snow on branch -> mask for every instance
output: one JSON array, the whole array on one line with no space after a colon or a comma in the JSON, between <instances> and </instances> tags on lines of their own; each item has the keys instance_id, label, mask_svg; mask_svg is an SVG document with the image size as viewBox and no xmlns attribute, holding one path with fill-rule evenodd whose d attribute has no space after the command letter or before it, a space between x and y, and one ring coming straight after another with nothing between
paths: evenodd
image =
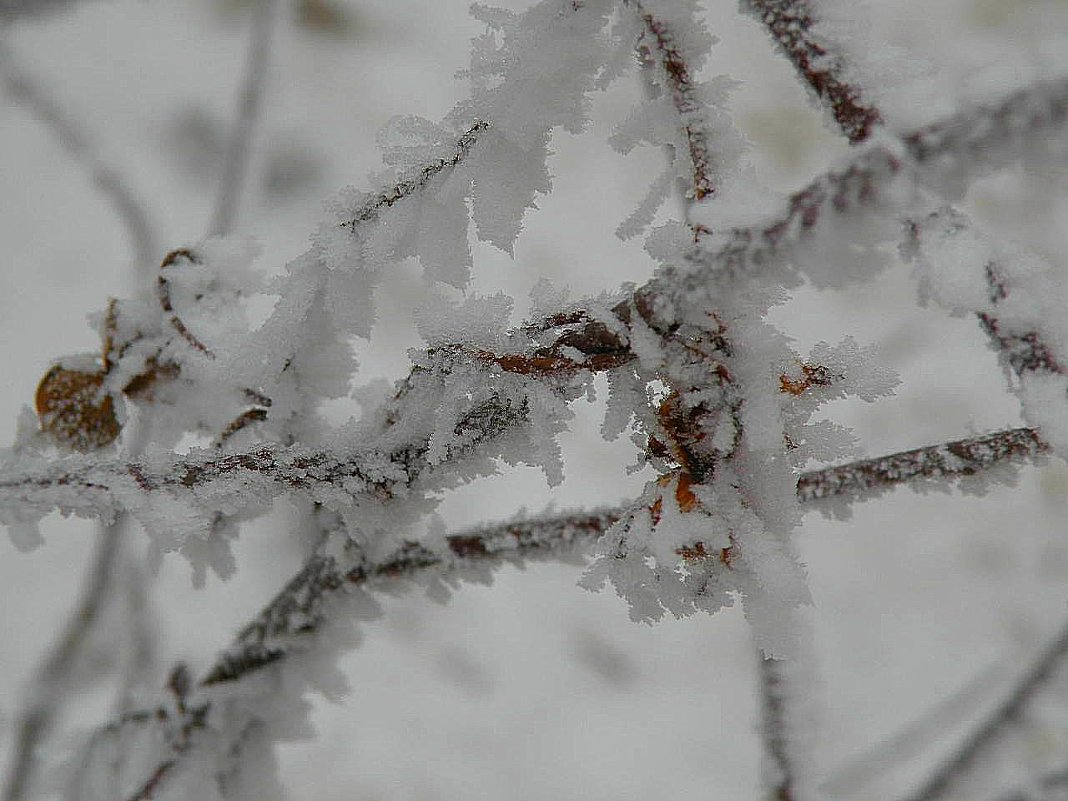
<instances>
[{"instance_id":1,"label":"snow on branch","mask_svg":"<svg viewBox=\"0 0 1068 801\"><path fill-rule=\"evenodd\" d=\"M619 510L605 509L588 512L517 518L499 526L484 526L466 530L445 538L445 548L432 549L423 544L408 541L383 560L374 560L355 546L348 546L340 558L323 554L314 556L261 613L239 633L233 645L221 655L200 683L206 686L237 680L247 673L284 657L294 636L311 634L328 618L325 609L332 596L348 593L355 587L380 585L392 579L408 577L430 568L447 578L448 572L479 567L482 572L505 563L556 556L576 545L588 545L619 518Z\"/></svg>"},{"instance_id":2,"label":"snow on branch","mask_svg":"<svg viewBox=\"0 0 1068 801\"><path fill-rule=\"evenodd\" d=\"M1068 346L1068 327L1063 318L1063 310L1068 302L1068 287L1044 259L1019 244L987 236L959 210L945 206L922 219L910 221L902 254L917 263L921 300L931 299L953 312L974 314L1018 388L1024 418L1040 429L1045 440L1062 456L1068 453L1068 433L1062 421L1068 400L1068 370L1064 367Z\"/></svg>"},{"instance_id":3,"label":"snow on branch","mask_svg":"<svg viewBox=\"0 0 1068 801\"><path fill-rule=\"evenodd\" d=\"M999 465L1031 461L1048 451L1048 447L1034 429L1019 428L940 444L809 472L799 478L797 490L801 502L813 503L843 495L858 499L879 495L906 481L916 488L944 486L945 479L958 479L982 476Z\"/></svg>"},{"instance_id":4,"label":"snow on branch","mask_svg":"<svg viewBox=\"0 0 1068 801\"><path fill-rule=\"evenodd\" d=\"M398 201L426 188L431 179L448 168L457 166L469 153L477 141L480 133L489 128L488 123L479 120L460 135L454 144L454 152L449 156L437 159L411 170L411 174L403 178L393 186L368 198L360 207L353 212L351 219L340 224L354 233L357 227L366 222L376 219L383 209L391 207Z\"/></svg>"},{"instance_id":5,"label":"snow on branch","mask_svg":"<svg viewBox=\"0 0 1068 801\"><path fill-rule=\"evenodd\" d=\"M378 559L346 537L340 550L320 549L257 616L239 632L232 645L220 654L195 688L186 679L180 710L161 710L130 715L107 729L113 739L124 727L171 722L177 733L159 761L141 775L134 798L150 798L195 746L197 736L210 736L210 707L225 702L225 688L260 674L262 669L315 649L333 651L353 638L338 631L338 625L352 627L358 619L378 614L368 591L394 592L406 586L424 587L436 596L463 581L488 582L494 569L506 564L521 564L532 559L557 559L581 552L632 511L633 506L519 517L502 523L466 529L442 538L438 544L406 542ZM807 504L844 496L862 499L903 484L920 490L932 481L973 477L998 466L1033 459L1045 449L1030 430L1018 429L802 473L797 484L798 499ZM334 515L320 512L322 531L344 533L344 524ZM684 559L696 559L701 549L694 547ZM776 664L763 663L766 670L777 671ZM842 480L847 476L862 476L860 480Z\"/></svg>"},{"instance_id":6,"label":"snow on branch","mask_svg":"<svg viewBox=\"0 0 1068 801\"><path fill-rule=\"evenodd\" d=\"M740 7L762 22L782 53L793 65L815 96L830 112L846 137L854 144L865 141L882 121L879 110L864 100L860 88L844 78L846 67L844 60L835 52L833 47L813 30L816 21L810 0L743 0Z\"/></svg>"},{"instance_id":7,"label":"snow on branch","mask_svg":"<svg viewBox=\"0 0 1068 801\"><path fill-rule=\"evenodd\" d=\"M350 542L342 559L328 555L314 556L254 621L247 625L202 681L206 685L235 680L248 671L277 660L284 655L286 638L315 631L324 620L327 596L376 580L407 577L430 567L442 573L479 564L497 566L511 561L555 555L572 546L588 545L628 513L627 507L516 518L501 524L470 528L445 538L446 549L432 550L421 543L407 542L383 559L374 560ZM999 468L1034 460L1048 450L1031 429L1014 429L801 473L796 484L799 501L820 508L820 502L837 499L866 500L904 484L914 489L944 485L947 480L977 477Z\"/></svg>"},{"instance_id":8,"label":"snow on branch","mask_svg":"<svg viewBox=\"0 0 1068 801\"><path fill-rule=\"evenodd\" d=\"M703 116L706 112L706 105L693 74L693 69L700 65L691 53L684 53L685 43L678 40L679 26L652 13L637 0L624 0L624 4L633 8L640 18L644 29L638 48L644 59L656 64L659 74L658 79L665 85L681 125L692 168L692 192L694 199L699 201L715 192L710 139ZM695 20L686 20L690 24L680 28L691 38L695 36L694 28L703 33ZM692 46L687 50L698 50Z\"/></svg>"},{"instance_id":9,"label":"snow on branch","mask_svg":"<svg viewBox=\"0 0 1068 801\"><path fill-rule=\"evenodd\" d=\"M483 348L473 360L492 363L499 372L522 377L618 366L630 360L629 332L637 322L663 334L671 332L673 312L663 313L677 301L693 304L708 294L711 277L751 271L763 264L771 264L788 245L811 235L826 215L842 216L876 204L886 185L903 172L905 161L880 146L859 153L845 169L830 172L791 197L786 214L770 224L732 231L728 243L713 250L703 241L689 253L689 266L666 266L652 279L614 307L609 318L577 312L556 321L569 324L555 342L512 355L491 355ZM330 486L322 477L343 477L356 482L348 496L371 489L388 473L398 477L428 452L424 431L396 449L368 450L347 454L266 446L223 457L213 454L161 463L153 469L74 456L38 465L26 457L0 471L0 511L10 520L35 519L52 508L108 518L122 505L115 492L131 502L136 493L161 488L198 487L198 492L233 473L245 488L270 498L286 488L308 490ZM1039 84L1014 95L999 106L964 114L906 139L924 143L920 157L931 160L951 156L957 146L974 155L981 150L993 158L1008 139L1062 124L1068 111L1068 81ZM460 428L482 429L487 438L500 434L523 419L520 406L499 405L490 399L479 409L467 409L468 419ZM402 416L403 397L398 395L394 416ZM979 170L986 165L975 157L966 163ZM630 309L646 310L647 319L630 315ZM560 327L546 320L545 329ZM465 347L450 350L458 357Z\"/></svg>"},{"instance_id":10,"label":"snow on branch","mask_svg":"<svg viewBox=\"0 0 1068 801\"><path fill-rule=\"evenodd\" d=\"M697 231L697 244L688 255L689 269L671 280L683 280L689 288L699 286L717 274L741 276L793 259L807 266L804 244L819 240L820 228L853 218L884 216L890 225L896 215L908 213L923 203L917 198L918 189L958 190L965 184L1027 151L1028 141L1062 135L1068 116L1068 77L1058 80L1038 82L1007 97L999 103L968 110L895 140L881 140L850 158L843 167L825 173L788 199L785 211L761 225L713 233ZM782 268L782 279L792 283L791 271L800 267Z\"/></svg>"}]
</instances>

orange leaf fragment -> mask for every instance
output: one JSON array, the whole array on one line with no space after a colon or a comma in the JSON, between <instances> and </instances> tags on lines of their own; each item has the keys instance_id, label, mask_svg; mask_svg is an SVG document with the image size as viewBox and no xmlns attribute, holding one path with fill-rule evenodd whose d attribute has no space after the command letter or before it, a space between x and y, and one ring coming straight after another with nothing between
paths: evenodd
<instances>
[{"instance_id":1,"label":"orange leaf fragment","mask_svg":"<svg viewBox=\"0 0 1068 801\"><path fill-rule=\"evenodd\" d=\"M121 430L111 396L102 391L105 372L89 372L64 368L56 365L41 380L35 393L35 405L42 430L49 433L60 443L76 450L85 452L104 447L115 441Z\"/></svg>"}]
</instances>

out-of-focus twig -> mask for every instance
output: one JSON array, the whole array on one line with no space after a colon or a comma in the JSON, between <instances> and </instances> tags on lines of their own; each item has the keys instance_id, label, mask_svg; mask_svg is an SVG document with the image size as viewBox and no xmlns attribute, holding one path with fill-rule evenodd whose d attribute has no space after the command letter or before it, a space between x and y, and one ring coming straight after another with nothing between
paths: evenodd
<instances>
[{"instance_id":1,"label":"out-of-focus twig","mask_svg":"<svg viewBox=\"0 0 1068 801\"><path fill-rule=\"evenodd\" d=\"M231 231L238 212L252 153L252 144L257 124L261 117L265 83L269 69L272 35L279 12L280 0L256 0L244 75L230 137L226 150L218 196L207 236L222 235Z\"/></svg>"},{"instance_id":2,"label":"out-of-focus twig","mask_svg":"<svg viewBox=\"0 0 1068 801\"><path fill-rule=\"evenodd\" d=\"M121 520L102 527L98 545L82 596L62 635L37 672L15 734L1 799L5 801L22 801L27 795L37 764L36 748L48 733L63 701L67 698L67 689L79 662L79 657L92 634L94 625L114 579L114 571L122 537Z\"/></svg>"},{"instance_id":3,"label":"out-of-focus twig","mask_svg":"<svg viewBox=\"0 0 1068 801\"><path fill-rule=\"evenodd\" d=\"M992 743L1005 726L1019 716L1025 705L1055 672L1068 656L1068 624L1066 624L1049 642L1008 695L967 736L954 753L934 771L918 789L906 797L905 801L933 801L945 797L957 779L968 771L985 748Z\"/></svg>"},{"instance_id":4,"label":"out-of-focus twig","mask_svg":"<svg viewBox=\"0 0 1068 801\"><path fill-rule=\"evenodd\" d=\"M109 200L125 230L134 252L135 263L145 269L157 262L161 251L155 227L150 219L146 205L131 186L128 179L113 165L106 162L97 154L89 136L78 121L69 114L50 94L37 77L30 74L18 61L9 44L0 38L0 82L11 98L23 106L55 135L59 143L68 154L86 168L97 190Z\"/></svg>"},{"instance_id":5,"label":"out-of-focus twig","mask_svg":"<svg viewBox=\"0 0 1068 801\"><path fill-rule=\"evenodd\" d=\"M768 801L795 801L796 778L791 749L788 715L788 701L786 688L787 678L785 674L791 666L780 660L765 658L758 649L761 707L761 730L767 778Z\"/></svg>"}]
</instances>

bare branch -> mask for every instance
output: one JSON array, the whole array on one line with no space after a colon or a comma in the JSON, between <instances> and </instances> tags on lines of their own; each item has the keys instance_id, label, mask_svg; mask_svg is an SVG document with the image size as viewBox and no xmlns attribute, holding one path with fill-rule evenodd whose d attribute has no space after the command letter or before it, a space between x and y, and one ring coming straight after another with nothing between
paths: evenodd
<instances>
[{"instance_id":1,"label":"bare branch","mask_svg":"<svg viewBox=\"0 0 1068 801\"><path fill-rule=\"evenodd\" d=\"M34 685L28 693L28 700L16 731L1 798L5 801L21 801L26 797L37 765L36 748L47 735L67 693L67 689L111 585L121 543L123 526L120 520L102 528L87 581L76 609L67 622L65 631L35 675Z\"/></svg>"},{"instance_id":2,"label":"bare branch","mask_svg":"<svg viewBox=\"0 0 1068 801\"><path fill-rule=\"evenodd\" d=\"M945 762L914 792L904 801L934 801L945 796L957 779L968 771L978 756L996 737L1006 724L1017 718L1030 698L1052 675L1068 654L1068 624L1056 634L1009 694L965 739L954 754Z\"/></svg>"},{"instance_id":3,"label":"bare branch","mask_svg":"<svg viewBox=\"0 0 1068 801\"><path fill-rule=\"evenodd\" d=\"M816 97L833 116L839 127L853 145L868 139L872 132L882 121L879 110L864 99L860 87L845 80L846 65L840 56L812 30L815 21L810 0L743 0L741 8L761 21L785 57L793 64L799 75Z\"/></svg>"},{"instance_id":4,"label":"bare branch","mask_svg":"<svg viewBox=\"0 0 1068 801\"><path fill-rule=\"evenodd\" d=\"M126 177L112 165L102 160L95 150L89 137L77 120L70 116L40 83L38 79L21 66L7 43L0 39L0 82L14 100L22 105L45 126L50 129L63 149L86 168L95 187L109 201L126 232L137 264L146 267L157 262L161 250L155 230L146 210L147 206L131 187Z\"/></svg>"},{"instance_id":5,"label":"bare branch","mask_svg":"<svg viewBox=\"0 0 1068 801\"><path fill-rule=\"evenodd\" d=\"M759 670L761 697L761 731L768 773L769 801L794 801L796 781L795 770L790 752L791 748L787 717L787 703L784 672L789 666L781 661L764 657L758 648Z\"/></svg>"},{"instance_id":6,"label":"bare branch","mask_svg":"<svg viewBox=\"0 0 1068 801\"><path fill-rule=\"evenodd\" d=\"M253 135L259 119L270 58L272 30L278 15L279 0L258 0L254 4L254 14L243 82L239 95L233 127L227 148L216 205L208 231L208 236L221 235L230 232L237 214L251 156Z\"/></svg>"}]
</instances>

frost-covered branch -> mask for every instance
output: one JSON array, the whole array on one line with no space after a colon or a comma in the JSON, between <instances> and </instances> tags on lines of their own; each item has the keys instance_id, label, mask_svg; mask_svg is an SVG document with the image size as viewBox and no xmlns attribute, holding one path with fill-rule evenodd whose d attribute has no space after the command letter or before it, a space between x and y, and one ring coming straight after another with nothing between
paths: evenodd
<instances>
[{"instance_id":1,"label":"frost-covered branch","mask_svg":"<svg viewBox=\"0 0 1068 801\"><path fill-rule=\"evenodd\" d=\"M393 186L366 199L342 225L353 232L362 224L376 219L384 209L391 207L397 202L426 188L430 180L444 171L461 163L467 156L478 140L480 134L490 126L487 122L479 120L475 122L457 138L452 153L448 156L434 160L415 169Z\"/></svg>"},{"instance_id":2,"label":"frost-covered branch","mask_svg":"<svg viewBox=\"0 0 1068 801\"><path fill-rule=\"evenodd\" d=\"M314 556L277 596L241 633L204 680L205 685L234 679L250 669L279 659L282 651L269 649L265 643L313 631L322 623L327 595L377 579L409 576L428 567L446 571L472 564L503 564L506 560L554 553L560 547L593 542L627 513L627 506L580 513L567 512L513 520L497 525L468 529L445 538L446 548L437 551L416 543L408 543L381 560L372 560L354 544L346 550L352 562L344 566L335 556ZM844 497L855 501L874 497L904 483L919 489L929 486L944 486L947 481L981 475L998 467L1033 460L1047 449L1030 429L1016 429L801 473L797 485L798 499L804 504Z\"/></svg>"},{"instance_id":3,"label":"frost-covered branch","mask_svg":"<svg viewBox=\"0 0 1068 801\"><path fill-rule=\"evenodd\" d=\"M670 97L681 126L692 168L691 186L694 199L699 201L712 194L716 189L711 161L713 150L703 117L706 109L688 57L684 51L685 43L679 39L679 31L668 21L651 12L638 0L624 0L624 5L631 7L640 18L643 28L639 49L644 59L656 65Z\"/></svg>"},{"instance_id":4,"label":"frost-covered branch","mask_svg":"<svg viewBox=\"0 0 1068 801\"><path fill-rule=\"evenodd\" d=\"M793 64L799 75L816 97L833 116L836 122L851 143L856 144L868 139L875 127L883 121L878 109L864 99L861 88L845 79L846 64L833 47L812 29L816 21L811 0L743 0L741 8L761 21L785 57Z\"/></svg>"},{"instance_id":5,"label":"frost-covered branch","mask_svg":"<svg viewBox=\"0 0 1068 801\"><path fill-rule=\"evenodd\" d=\"M109 517L121 506L137 509L136 497L188 491L190 503L203 503L215 493L218 504L243 504L270 499L284 491L300 491L312 497L369 494L390 498L394 486L412 483L428 465L426 457L430 442L406 442L392 449L362 448L340 453L267 445L246 452L221 455L213 451L200 451L186 458L153 463L110 461L74 456L34 466L24 463L0 470L0 510L25 517L55 509L83 516ZM511 428L524 419L525 409L496 396L464 412L455 426L468 437L464 443L448 449L448 458L456 459Z\"/></svg>"},{"instance_id":6,"label":"frost-covered branch","mask_svg":"<svg viewBox=\"0 0 1068 801\"><path fill-rule=\"evenodd\" d=\"M315 649L335 650L328 627L355 623L351 617L376 613L366 592L378 589L396 591L398 580L409 579L435 593L466 579L485 581L497 566L536 559L559 558L586 548L634 509L627 507L522 517L499 524L466 529L432 543L407 542L377 558L347 538L340 551L327 549L313 556L273 600L237 636L198 683L217 703L226 687L253 676L269 665L277 665L295 654ZM872 497L873 486L885 490L904 483L926 488L936 477L941 482L976 475L1001 463L989 456L998 452L1006 462L1019 462L1043 452L1033 439L1030 447L1024 446L1030 432L1016 430L803 473L798 482L798 499L806 503L835 496ZM149 794L136 797L150 798L191 747L193 738L209 723L208 708L200 706L195 720L186 715L174 748L141 778L137 786ZM147 712L112 725L109 731L112 739L126 726L144 726L160 716ZM327 513L321 523L325 532L344 529L342 522ZM841 481L841 475L866 475L867 481ZM946 451L962 455L951 461L942 459Z\"/></svg>"},{"instance_id":7,"label":"frost-covered branch","mask_svg":"<svg viewBox=\"0 0 1068 801\"><path fill-rule=\"evenodd\" d=\"M803 474L798 481L798 496L802 502L816 502L844 495L856 499L878 496L900 483L915 482L917 487L944 486L945 479L957 479L983 475L1002 464L1018 464L1033 460L1049 450L1034 429L1018 428L987 435L964 439L828 468Z\"/></svg>"},{"instance_id":8,"label":"frost-covered branch","mask_svg":"<svg viewBox=\"0 0 1068 801\"><path fill-rule=\"evenodd\" d=\"M329 600L357 588L412 575L432 568L439 574L478 566L482 572L510 561L551 557L577 545L587 545L620 517L619 509L600 510L516 519L501 525L468 529L444 539L443 547L433 549L423 544L406 543L384 559L374 560L353 544L348 546L342 556L321 555L313 556L271 603L239 633L233 645L223 653L201 682L204 687L236 680L251 671L284 657L294 636L313 633L326 620Z\"/></svg>"},{"instance_id":9,"label":"frost-covered branch","mask_svg":"<svg viewBox=\"0 0 1068 801\"><path fill-rule=\"evenodd\" d=\"M875 203L881 187L903 171L903 161L880 147L861 153L847 169L830 173L792 197L786 216L773 224L734 232L728 244L715 251L699 246L688 266L667 266L607 315L575 312L545 324L566 323L564 331L542 346L525 337L517 353L499 355L487 350L472 352L469 346L441 347L427 354L430 359L445 358L454 366L468 359L492 368L492 372L527 380L552 374L564 379L578 371L620 366L632 359L630 337L644 329L660 337L677 337L674 320L683 308L711 302L709 281L714 277L776 259L788 242L800 240L828 214L839 216ZM73 457L47 464L26 459L0 472L0 505L9 519L23 520L56 507L81 514L110 515L117 509L116 492L137 505L137 493L196 488L201 501L218 488L220 505L234 505L234 492L224 489L230 471L255 498L266 499L292 488L315 496L320 490L337 497L331 482L345 478L347 500L362 492L378 493L390 481L409 483L415 477L409 470L428 454L427 429L410 431L408 440L377 449L364 447L348 453L265 445L239 454L209 454L147 466ZM1023 108L1047 110L1027 117L1032 121L1063 122L1062 100L1068 97L1068 84L1044 84L1015 96L995 110L960 117L957 128L976 126L975 136L956 135L952 142L996 141L999 122L1006 137L1021 127L1008 121ZM451 425L468 440L463 452L523 421L522 401L502 404L487 396L478 407L460 411ZM387 415L396 420L420 412L406 398L409 393L402 388ZM712 330L706 334L713 349L726 352ZM727 375L723 362L713 375ZM427 374L422 366L412 376Z\"/></svg>"},{"instance_id":10,"label":"frost-covered branch","mask_svg":"<svg viewBox=\"0 0 1068 801\"><path fill-rule=\"evenodd\" d=\"M1024 418L1042 431L1043 437L1062 455L1068 453L1068 433L1061 422L1068 400L1068 369L1064 368L1068 342L1068 328L1063 318L1068 291L1051 266L1042 258L1019 244L987 236L959 210L945 207L920 220L911 221L901 252L917 263L921 294L956 313L966 312L975 314L1002 362L1018 385Z\"/></svg>"},{"instance_id":11,"label":"frost-covered branch","mask_svg":"<svg viewBox=\"0 0 1068 801\"><path fill-rule=\"evenodd\" d=\"M1053 638L1023 675L1009 694L971 731L953 754L914 792L907 797L906 801L935 801L946 796L956 780L970 770L975 761L1000 733L1005 725L1016 719L1032 696L1052 677L1068 655L1068 625L1065 625Z\"/></svg>"}]
</instances>

